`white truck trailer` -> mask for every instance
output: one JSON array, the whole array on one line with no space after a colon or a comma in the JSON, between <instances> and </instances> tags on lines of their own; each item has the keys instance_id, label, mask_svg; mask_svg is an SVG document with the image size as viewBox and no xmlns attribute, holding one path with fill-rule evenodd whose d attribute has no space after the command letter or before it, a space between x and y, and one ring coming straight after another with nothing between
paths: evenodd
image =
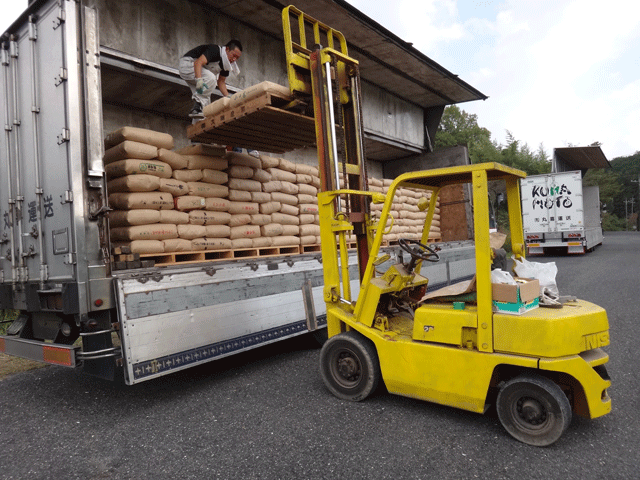
<instances>
[{"instance_id":1,"label":"white truck trailer","mask_svg":"<svg viewBox=\"0 0 640 480\"><path fill-rule=\"evenodd\" d=\"M529 255L543 254L550 248L564 248L567 253L582 254L601 244L603 240L600 213L599 186L583 186L581 171L564 172L530 176L521 180L521 194L524 236Z\"/></svg>"},{"instance_id":2,"label":"white truck trailer","mask_svg":"<svg viewBox=\"0 0 640 480\"><path fill-rule=\"evenodd\" d=\"M0 117L5 130L0 156L0 309L19 310L20 314L0 339L0 352L66 367L80 367L87 373L111 379L122 370L128 385L322 328L326 323L323 283L322 258L319 251L269 257L233 258L219 261L111 271L107 192L102 156L104 151L100 56L96 10L70 0L35 1L1 38ZM441 261L428 271L432 288L474 275L474 249L472 241L442 245ZM358 290L356 253L348 260L355 294ZM394 258L396 247L388 247Z\"/></svg>"}]
</instances>

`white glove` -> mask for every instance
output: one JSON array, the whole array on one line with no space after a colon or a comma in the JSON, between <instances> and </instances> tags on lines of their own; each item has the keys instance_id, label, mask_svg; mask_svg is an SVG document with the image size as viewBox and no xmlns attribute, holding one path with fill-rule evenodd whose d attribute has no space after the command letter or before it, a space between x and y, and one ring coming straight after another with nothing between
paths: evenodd
<instances>
[{"instance_id":1,"label":"white glove","mask_svg":"<svg viewBox=\"0 0 640 480\"><path fill-rule=\"evenodd\" d=\"M203 94L204 92L208 87L203 78L197 78L196 81L196 92L199 94Z\"/></svg>"}]
</instances>

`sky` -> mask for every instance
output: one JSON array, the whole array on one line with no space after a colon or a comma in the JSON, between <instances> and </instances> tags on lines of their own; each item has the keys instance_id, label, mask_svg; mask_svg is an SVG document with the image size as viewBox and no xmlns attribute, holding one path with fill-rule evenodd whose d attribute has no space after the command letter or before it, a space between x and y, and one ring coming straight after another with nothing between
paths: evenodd
<instances>
[{"instance_id":1,"label":"sky","mask_svg":"<svg viewBox=\"0 0 640 480\"><path fill-rule=\"evenodd\" d=\"M397 0L391 9L388 3L370 0L346 0L352 5L445 68L490 98L486 100L459 104L464 111L477 115L479 125L491 131L493 140L506 144L506 132L535 151L542 145L550 157L555 147L585 146L597 141L608 159L631 155L640 149L640 3L632 0L508 0L496 1L464 0Z\"/></svg>"},{"instance_id":2,"label":"sky","mask_svg":"<svg viewBox=\"0 0 640 480\"><path fill-rule=\"evenodd\" d=\"M461 104L460 108L477 116L479 125L488 129L498 143L505 144L507 131L535 152L541 144L550 157L555 147L584 146L599 141L608 159L631 155L640 149L640 2L632 0L483 0L396 0L393 4L376 0L348 0L352 5L436 62L487 96L487 100ZM27 0L3 1L0 32L4 32L10 24L27 6Z\"/></svg>"}]
</instances>

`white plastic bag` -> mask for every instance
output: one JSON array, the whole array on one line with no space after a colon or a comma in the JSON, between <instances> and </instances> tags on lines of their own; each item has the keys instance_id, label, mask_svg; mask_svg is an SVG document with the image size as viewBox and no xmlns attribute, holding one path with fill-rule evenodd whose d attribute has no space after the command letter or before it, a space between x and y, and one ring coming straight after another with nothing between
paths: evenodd
<instances>
[{"instance_id":1,"label":"white plastic bag","mask_svg":"<svg viewBox=\"0 0 640 480\"><path fill-rule=\"evenodd\" d=\"M509 284L513 285L517 284L515 280L509 272L506 272L500 269L495 269L491 271L491 283L505 284Z\"/></svg>"},{"instance_id":2,"label":"white plastic bag","mask_svg":"<svg viewBox=\"0 0 640 480\"><path fill-rule=\"evenodd\" d=\"M524 258L518 259L513 256L514 264L514 271L519 277L526 278L531 278L538 279L540 284L540 292L541 302L549 304L556 303L559 298L559 293L556 282L557 267L555 262L544 263L534 262L530 262Z\"/></svg>"}]
</instances>

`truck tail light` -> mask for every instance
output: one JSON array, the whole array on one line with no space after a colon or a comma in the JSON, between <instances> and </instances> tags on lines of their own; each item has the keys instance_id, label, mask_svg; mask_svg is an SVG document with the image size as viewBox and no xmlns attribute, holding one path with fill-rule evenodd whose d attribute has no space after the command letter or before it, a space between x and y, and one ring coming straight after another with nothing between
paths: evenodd
<instances>
[{"instance_id":1,"label":"truck tail light","mask_svg":"<svg viewBox=\"0 0 640 480\"><path fill-rule=\"evenodd\" d=\"M537 240L541 238L540 235L534 234L527 234L527 240Z\"/></svg>"}]
</instances>

